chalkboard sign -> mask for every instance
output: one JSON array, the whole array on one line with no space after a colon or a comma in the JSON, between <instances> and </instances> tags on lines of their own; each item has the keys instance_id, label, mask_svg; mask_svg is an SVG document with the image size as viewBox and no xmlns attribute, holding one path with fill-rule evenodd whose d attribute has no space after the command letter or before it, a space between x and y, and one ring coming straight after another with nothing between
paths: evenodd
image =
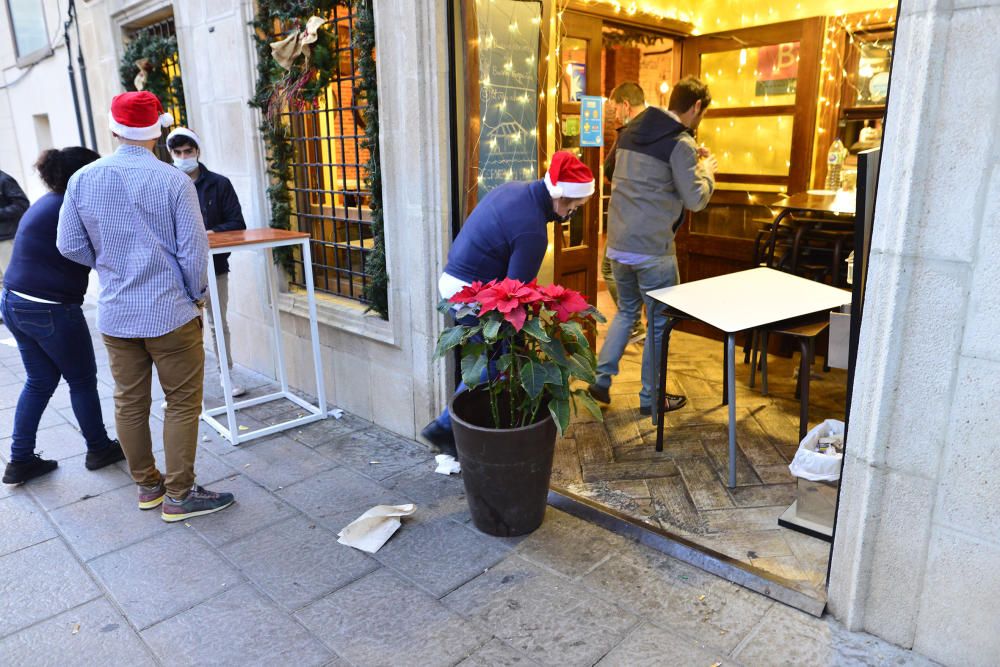
<instances>
[{"instance_id":1,"label":"chalkboard sign","mask_svg":"<svg viewBox=\"0 0 1000 667\"><path fill-rule=\"evenodd\" d=\"M539 45L542 5L538 0L494 0L490 2L477 2L480 106L480 133L478 139L479 166L478 199L497 186L508 181L531 180L538 177L538 155L537 144Z\"/></svg>"}]
</instances>

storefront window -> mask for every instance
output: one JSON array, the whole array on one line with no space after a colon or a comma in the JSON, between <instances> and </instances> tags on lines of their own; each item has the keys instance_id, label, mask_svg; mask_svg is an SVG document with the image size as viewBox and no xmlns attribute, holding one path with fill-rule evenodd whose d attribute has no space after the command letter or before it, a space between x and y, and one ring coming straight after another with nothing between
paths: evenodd
<instances>
[{"instance_id":1,"label":"storefront window","mask_svg":"<svg viewBox=\"0 0 1000 667\"><path fill-rule=\"evenodd\" d=\"M778 176L788 176L791 154L792 130L794 117L790 115L773 116L704 118L699 128L698 140L706 145L718 159L720 173Z\"/></svg>"},{"instance_id":2,"label":"storefront window","mask_svg":"<svg viewBox=\"0 0 1000 667\"><path fill-rule=\"evenodd\" d=\"M752 107L794 104L798 77L799 41L704 54L701 58L701 72L713 95L712 108Z\"/></svg>"}]
</instances>

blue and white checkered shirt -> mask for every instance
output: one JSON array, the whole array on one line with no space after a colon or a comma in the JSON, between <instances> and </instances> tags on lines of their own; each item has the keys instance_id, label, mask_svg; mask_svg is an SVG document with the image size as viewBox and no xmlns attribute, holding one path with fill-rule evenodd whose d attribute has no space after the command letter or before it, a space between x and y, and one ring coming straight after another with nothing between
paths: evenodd
<instances>
[{"instance_id":1,"label":"blue and white checkered shirt","mask_svg":"<svg viewBox=\"0 0 1000 667\"><path fill-rule=\"evenodd\" d=\"M101 287L98 308L98 328L103 334L123 338L150 338L167 334L201 315L196 301L204 298L207 287L208 241L194 184L188 175L158 159L146 148L124 144L113 154L96 161L78 172L70 179L60 214L56 246L65 257L97 270Z\"/></svg>"}]
</instances>

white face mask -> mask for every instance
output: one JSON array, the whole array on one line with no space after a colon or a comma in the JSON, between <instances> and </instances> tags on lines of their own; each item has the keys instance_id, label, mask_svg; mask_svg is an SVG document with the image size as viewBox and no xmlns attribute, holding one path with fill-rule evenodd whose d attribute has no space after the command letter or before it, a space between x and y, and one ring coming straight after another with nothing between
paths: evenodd
<instances>
[{"instance_id":1,"label":"white face mask","mask_svg":"<svg viewBox=\"0 0 1000 667\"><path fill-rule=\"evenodd\" d=\"M189 158L174 158L173 161L174 166L184 172L189 174L198 168L198 158L193 157Z\"/></svg>"}]
</instances>

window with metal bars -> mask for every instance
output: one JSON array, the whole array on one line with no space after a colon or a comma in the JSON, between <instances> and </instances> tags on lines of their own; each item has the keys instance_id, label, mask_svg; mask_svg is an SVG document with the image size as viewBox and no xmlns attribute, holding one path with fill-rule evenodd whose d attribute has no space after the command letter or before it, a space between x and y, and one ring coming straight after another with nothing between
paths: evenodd
<instances>
[{"instance_id":1,"label":"window with metal bars","mask_svg":"<svg viewBox=\"0 0 1000 667\"><path fill-rule=\"evenodd\" d=\"M353 6L339 6L330 11L328 29L337 35L335 50L337 68L328 87L313 106L300 110L287 110L284 114L294 152L289 190L292 196L291 225L296 229L311 234L311 256L316 290L366 302L365 289L367 282L366 259L373 247L368 170L369 151L365 147L364 103L358 93L360 81L357 53L352 47L356 22ZM304 285L301 251L295 249L293 283Z\"/></svg>"},{"instance_id":2,"label":"window with metal bars","mask_svg":"<svg viewBox=\"0 0 1000 667\"><path fill-rule=\"evenodd\" d=\"M187 126L187 119L182 78L178 51L176 45L176 29L173 15L156 22L142 27L132 32L130 40L148 36L173 40L173 51L163 59L160 68L166 76L168 87L165 93L161 93L160 97L165 111L171 114L175 122L173 126L165 129L154 151L160 159L168 162L172 159L166 146L165 139L170 130L179 127Z\"/></svg>"}]
</instances>

